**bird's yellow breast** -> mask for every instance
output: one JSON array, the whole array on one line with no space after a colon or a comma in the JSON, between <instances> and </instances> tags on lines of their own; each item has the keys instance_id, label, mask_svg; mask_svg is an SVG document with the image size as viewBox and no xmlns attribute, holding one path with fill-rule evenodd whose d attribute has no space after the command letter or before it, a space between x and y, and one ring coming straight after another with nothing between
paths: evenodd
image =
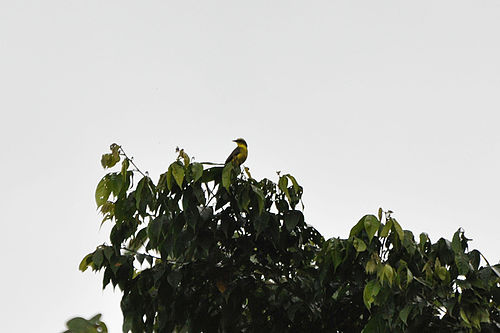
<instances>
[{"instance_id":1,"label":"bird's yellow breast","mask_svg":"<svg viewBox=\"0 0 500 333\"><path fill-rule=\"evenodd\" d=\"M239 152L235 157L234 159L237 160L237 161L239 165L243 163L246 160L248 153L247 147L244 144L238 143Z\"/></svg>"}]
</instances>

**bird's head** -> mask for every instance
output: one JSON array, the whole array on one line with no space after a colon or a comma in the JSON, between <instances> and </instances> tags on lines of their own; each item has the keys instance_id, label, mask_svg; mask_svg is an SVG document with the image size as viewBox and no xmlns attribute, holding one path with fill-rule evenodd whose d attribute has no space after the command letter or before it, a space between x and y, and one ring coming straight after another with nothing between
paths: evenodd
<instances>
[{"instance_id":1,"label":"bird's head","mask_svg":"<svg viewBox=\"0 0 500 333\"><path fill-rule=\"evenodd\" d=\"M238 146L242 145L246 147L247 147L247 145L246 141L242 138L239 138L232 141L238 144Z\"/></svg>"}]
</instances>

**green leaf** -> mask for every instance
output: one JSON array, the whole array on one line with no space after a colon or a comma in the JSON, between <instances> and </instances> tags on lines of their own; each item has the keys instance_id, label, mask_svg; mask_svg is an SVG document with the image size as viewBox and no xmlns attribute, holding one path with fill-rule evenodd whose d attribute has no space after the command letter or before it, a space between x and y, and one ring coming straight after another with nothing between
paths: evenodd
<instances>
[{"instance_id":1,"label":"green leaf","mask_svg":"<svg viewBox=\"0 0 500 333\"><path fill-rule=\"evenodd\" d=\"M128 168L129 168L129 159L127 158L125 158L122 163L121 174L124 177L126 177Z\"/></svg>"},{"instance_id":2,"label":"green leaf","mask_svg":"<svg viewBox=\"0 0 500 333\"><path fill-rule=\"evenodd\" d=\"M107 333L108 331L106 325L100 320L101 314L98 314L91 318L92 319L87 320L81 317L76 317L69 320L66 324L68 330L63 333Z\"/></svg>"},{"instance_id":3,"label":"green leaf","mask_svg":"<svg viewBox=\"0 0 500 333\"><path fill-rule=\"evenodd\" d=\"M295 210L292 210L285 212L284 217L286 229L290 232L304 219L302 212Z\"/></svg>"},{"instance_id":4,"label":"green leaf","mask_svg":"<svg viewBox=\"0 0 500 333\"><path fill-rule=\"evenodd\" d=\"M407 284L406 282L407 287L412 281L413 279L413 274L409 268L407 268L407 282L406 280Z\"/></svg>"},{"instance_id":5,"label":"green leaf","mask_svg":"<svg viewBox=\"0 0 500 333\"><path fill-rule=\"evenodd\" d=\"M194 182L195 182L202 177L203 173L203 165L199 163L195 162L191 164L192 174L193 172L193 178Z\"/></svg>"},{"instance_id":6,"label":"green leaf","mask_svg":"<svg viewBox=\"0 0 500 333\"><path fill-rule=\"evenodd\" d=\"M413 307L413 305L407 304L399 313L399 317L402 322L406 325L407 325L407 320L408 316L411 312Z\"/></svg>"},{"instance_id":7,"label":"green leaf","mask_svg":"<svg viewBox=\"0 0 500 333\"><path fill-rule=\"evenodd\" d=\"M394 279L395 273L393 267L388 264L384 264L386 265L383 265L382 269L379 270L377 274L380 281L382 284L386 279L389 283L389 285L392 285Z\"/></svg>"},{"instance_id":8,"label":"green leaf","mask_svg":"<svg viewBox=\"0 0 500 333\"><path fill-rule=\"evenodd\" d=\"M112 256L114 255L115 251L111 246L108 246L103 249L105 258L109 261L111 261Z\"/></svg>"},{"instance_id":9,"label":"green leaf","mask_svg":"<svg viewBox=\"0 0 500 333\"><path fill-rule=\"evenodd\" d=\"M459 274L462 275L466 275L469 271L470 267L469 266L469 262L467 256L462 252L461 254L460 252L455 255L455 261L458 271Z\"/></svg>"},{"instance_id":10,"label":"green leaf","mask_svg":"<svg viewBox=\"0 0 500 333\"><path fill-rule=\"evenodd\" d=\"M367 246L363 240L359 238L355 237L354 236L353 245L357 252L362 252L366 250L367 248Z\"/></svg>"},{"instance_id":11,"label":"green leaf","mask_svg":"<svg viewBox=\"0 0 500 333\"><path fill-rule=\"evenodd\" d=\"M447 281L450 277L448 270L445 267L441 266L439 267L437 267L435 271L439 278L443 281Z\"/></svg>"},{"instance_id":12,"label":"green leaf","mask_svg":"<svg viewBox=\"0 0 500 333\"><path fill-rule=\"evenodd\" d=\"M118 196L122 188L124 182L123 177L119 174L114 173L109 175L110 177L108 182L108 186L111 191L115 197L119 197Z\"/></svg>"},{"instance_id":13,"label":"green leaf","mask_svg":"<svg viewBox=\"0 0 500 333\"><path fill-rule=\"evenodd\" d=\"M379 235L381 237L386 237L388 236L389 232L392 228L393 224L392 219L389 219L386 223L382 229L382 230Z\"/></svg>"},{"instance_id":14,"label":"green leaf","mask_svg":"<svg viewBox=\"0 0 500 333\"><path fill-rule=\"evenodd\" d=\"M388 264L385 264L383 268L383 275L388 282L389 280L389 283L391 286L394 278L394 271L392 267Z\"/></svg>"},{"instance_id":15,"label":"green leaf","mask_svg":"<svg viewBox=\"0 0 500 333\"><path fill-rule=\"evenodd\" d=\"M288 190L288 178L285 176L283 176L279 178L278 186L281 191L285 194L287 198L289 203L293 202L292 201L290 194Z\"/></svg>"},{"instance_id":16,"label":"green leaf","mask_svg":"<svg viewBox=\"0 0 500 333\"><path fill-rule=\"evenodd\" d=\"M83 258L79 265L79 270L83 272L86 271L86 270L91 263L92 262L92 258L94 253L89 253Z\"/></svg>"},{"instance_id":17,"label":"green leaf","mask_svg":"<svg viewBox=\"0 0 500 333\"><path fill-rule=\"evenodd\" d=\"M365 217L361 218L355 226L351 229L349 237L356 236L358 236L360 232L364 229L364 218Z\"/></svg>"},{"instance_id":18,"label":"green leaf","mask_svg":"<svg viewBox=\"0 0 500 333\"><path fill-rule=\"evenodd\" d=\"M287 174L286 177L287 177L291 180L294 191L297 193L299 192L300 187L297 182L295 178L295 177L291 176L293 175Z\"/></svg>"},{"instance_id":19,"label":"green leaf","mask_svg":"<svg viewBox=\"0 0 500 333\"><path fill-rule=\"evenodd\" d=\"M336 270L341 263L343 262L344 258L342 251L342 246L340 241L339 240L335 240L337 241L334 241L334 248L332 251L332 260L334 267L334 271L336 271Z\"/></svg>"},{"instance_id":20,"label":"green leaf","mask_svg":"<svg viewBox=\"0 0 500 333\"><path fill-rule=\"evenodd\" d=\"M393 218L390 219L393 221L393 226L401 242L404 240L404 233L402 228L398 222Z\"/></svg>"},{"instance_id":21,"label":"green leaf","mask_svg":"<svg viewBox=\"0 0 500 333\"><path fill-rule=\"evenodd\" d=\"M365 267L365 272L369 274L373 274L376 270L377 266L377 262L372 258L367 263Z\"/></svg>"},{"instance_id":22,"label":"green leaf","mask_svg":"<svg viewBox=\"0 0 500 333\"><path fill-rule=\"evenodd\" d=\"M172 172L172 165L170 165L167 171L166 176L166 182L168 190L171 191L172 189L173 184L172 177L173 179Z\"/></svg>"},{"instance_id":23,"label":"green leaf","mask_svg":"<svg viewBox=\"0 0 500 333\"><path fill-rule=\"evenodd\" d=\"M464 321L470 328L471 324L468 317L463 308L461 308L460 311L460 315L463 321Z\"/></svg>"},{"instance_id":24,"label":"green leaf","mask_svg":"<svg viewBox=\"0 0 500 333\"><path fill-rule=\"evenodd\" d=\"M95 264L96 268L100 268L103 262L104 257L102 249L97 249L94 253L92 259L93 263Z\"/></svg>"},{"instance_id":25,"label":"green leaf","mask_svg":"<svg viewBox=\"0 0 500 333\"><path fill-rule=\"evenodd\" d=\"M419 246L421 251L423 252L425 247L426 242L430 239L429 238L427 234L423 232L422 232L419 237L420 241Z\"/></svg>"},{"instance_id":26,"label":"green leaf","mask_svg":"<svg viewBox=\"0 0 500 333\"><path fill-rule=\"evenodd\" d=\"M378 230L380 226L380 222L375 215L366 215L364 218L364 227L368 235L369 241L370 242Z\"/></svg>"},{"instance_id":27,"label":"green leaf","mask_svg":"<svg viewBox=\"0 0 500 333\"><path fill-rule=\"evenodd\" d=\"M109 175L105 175L98 184L95 193L95 200L98 207L99 207L105 203L108 199L110 194L111 194L111 190L108 184L109 179Z\"/></svg>"},{"instance_id":28,"label":"green leaf","mask_svg":"<svg viewBox=\"0 0 500 333\"><path fill-rule=\"evenodd\" d=\"M263 212L264 208L264 195L261 189L254 185L251 185L251 187L256 196L258 205L259 214L261 214Z\"/></svg>"},{"instance_id":29,"label":"green leaf","mask_svg":"<svg viewBox=\"0 0 500 333\"><path fill-rule=\"evenodd\" d=\"M457 254L463 253L463 249L462 249L460 237L461 229L458 229L454 234L452 240L451 247L454 253Z\"/></svg>"},{"instance_id":30,"label":"green leaf","mask_svg":"<svg viewBox=\"0 0 500 333\"><path fill-rule=\"evenodd\" d=\"M119 152L120 146L116 144L112 144L110 148L112 152L107 154L103 154L101 160L101 165L105 168L110 168L120 161L120 157Z\"/></svg>"},{"instance_id":31,"label":"green leaf","mask_svg":"<svg viewBox=\"0 0 500 333\"><path fill-rule=\"evenodd\" d=\"M160 238L162 234L162 230L163 224L166 219L166 215L163 215L156 218L152 221L149 223L147 232L149 238L151 242L152 247L156 247L159 242Z\"/></svg>"},{"instance_id":32,"label":"green leaf","mask_svg":"<svg viewBox=\"0 0 500 333\"><path fill-rule=\"evenodd\" d=\"M185 172L184 167L179 164L175 162L171 164L172 170L172 174L175 180L179 187L180 188L182 188L182 184L184 179ZM168 177L167 180L168 182Z\"/></svg>"},{"instance_id":33,"label":"green leaf","mask_svg":"<svg viewBox=\"0 0 500 333\"><path fill-rule=\"evenodd\" d=\"M367 309L370 310L371 306L379 292L381 288L381 286L378 280L374 279L374 280L369 281L366 285L363 292L363 300Z\"/></svg>"},{"instance_id":34,"label":"green leaf","mask_svg":"<svg viewBox=\"0 0 500 333\"><path fill-rule=\"evenodd\" d=\"M136 208L139 209L140 205L141 198L142 196L142 192L145 184L147 180L147 177L143 177L139 182L137 185L137 187L135 193L135 198Z\"/></svg>"},{"instance_id":35,"label":"green leaf","mask_svg":"<svg viewBox=\"0 0 500 333\"><path fill-rule=\"evenodd\" d=\"M233 168L233 163L227 163L224 167L222 173L222 184L224 188L228 191L229 191L229 187L231 183L231 176Z\"/></svg>"},{"instance_id":36,"label":"green leaf","mask_svg":"<svg viewBox=\"0 0 500 333\"><path fill-rule=\"evenodd\" d=\"M68 328L71 333L96 333L98 332L95 327L94 324L81 317L77 317L70 320L66 323L66 324Z\"/></svg>"}]
</instances>

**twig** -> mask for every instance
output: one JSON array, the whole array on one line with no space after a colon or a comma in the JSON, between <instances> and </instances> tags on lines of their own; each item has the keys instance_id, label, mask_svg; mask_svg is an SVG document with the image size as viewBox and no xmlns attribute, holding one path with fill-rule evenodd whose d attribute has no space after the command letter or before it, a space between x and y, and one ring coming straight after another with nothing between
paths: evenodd
<instances>
[{"instance_id":1,"label":"twig","mask_svg":"<svg viewBox=\"0 0 500 333\"><path fill-rule=\"evenodd\" d=\"M484 259L489 268L491 268L494 273L500 278L500 272L492 266L491 266L489 262L486 258L482 253L478 251L483 259Z\"/></svg>"},{"instance_id":2,"label":"twig","mask_svg":"<svg viewBox=\"0 0 500 333\"><path fill-rule=\"evenodd\" d=\"M143 177L148 177L149 179L149 176L142 172L133 161L133 159L128 157L123 148L120 145L120 150L121 152L125 157L135 168Z\"/></svg>"},{"instance_id":3,"label":"twig","mask_svg":"<svg viewBox=\"0 0 500 333\"><path fill-rule=\"evenodd\" d=\"M155 259L160 259L161 261L161 258L150 254L148 253L140 253L135 250L130 249L126 247L121 247L122 250L125 250L133 253L136 254L147 256L148 256Z\"/></svg>"},{"instance_id":4,"label":"twig","mask_svg":"<svg viewBox=\"0 0 500 333\"><path fill-rule=\"evenodd\" d=\"M224 166L226 164L222 163L206 162L198 162L199 164L208 165Z\"/></svg>"}]
</instances>

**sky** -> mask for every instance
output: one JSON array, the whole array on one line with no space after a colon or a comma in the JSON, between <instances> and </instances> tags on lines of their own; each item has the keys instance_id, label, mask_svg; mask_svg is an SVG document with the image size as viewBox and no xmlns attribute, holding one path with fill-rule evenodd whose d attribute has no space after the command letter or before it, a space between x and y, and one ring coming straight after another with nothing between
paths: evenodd
<instances>
[{"instance_id":1,"label":"sky","mask_svg":"<svg viewBox=\"0 0 500 333\"><path fill-rule=\"evenodd\" d=\"M500 1L433 1L188 1L25 0L0 2L0 135L2 188L0 192L4 251L0 280L2 328L7 332L62 332L69 317L101 314L111 333L121 332L120 291L102 287L102 273L78 271L79 260L107 240L111 223L99 228L101 220L94 201L95 186L104 174L99 159L115 141L156 181L176 157L175 147L180 146L198 161L222 162L234 147L233 138L244 137L250 146L247 163L254 178L277 179L276 171L293 174L304 188L305 220L327 237L347 237L351 227L365 214L376 214L378 208L391 209L403 228L417 234L427 231L432 241L450 237L460 227L492 264L500 260L500 220L497 209L500 203L500 97Z\"/></svg>"}]
</instances>

